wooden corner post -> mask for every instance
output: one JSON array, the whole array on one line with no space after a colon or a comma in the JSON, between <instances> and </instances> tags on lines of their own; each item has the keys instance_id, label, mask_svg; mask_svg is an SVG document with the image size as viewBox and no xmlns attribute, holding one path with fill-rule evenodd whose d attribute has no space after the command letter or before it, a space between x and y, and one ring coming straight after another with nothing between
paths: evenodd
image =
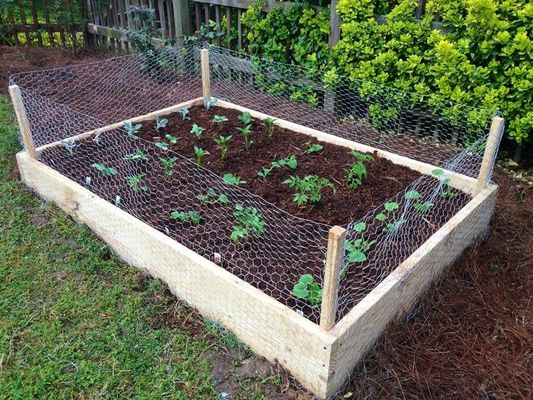
<instances>
[{"instance_id":1,"label":"wooden corner post","mask_svg":"<svg viewBox=\"0 0 533 400\"><path fill-rule=\"evenodd\" d=\"M32 136L29 122L24 105L20 88L18 85L10 85L9 90L13 103L16 116L20 131L21 136L25 146L25 149L32 158L38 159L38 154L35 148L34 140Z\"/></svg>"},{"instance_id":2,"label":"wooden corner post","mask_svg":"<svg viewBox=\"0 0 533 400\"><path fill-rule=\"evenodd\" d=\"M211 99L210 81L209 53L208 49L201 49L200 54L201 52L201 69L202 85L204 102L207 102Z\"/></svg>"},{"instance_id":3,"label":"wooden corner post","mask_svg":"<svg viewBox=\"0 0 533 400\"><path fill-rule=\"evenodd\" d=\"M346 233L346 229L339 226L334 226L329 230L325 269L323 287L323 292L320 317L320 327L328 332L335 324L337 304L337 300L340 278L340 270L343 256L344 244Z\"/></svg>"},{"instance_id":4,"label":"wooden corner post","mask_svg":"<svg viewBox=\"0 0 533 400\"><path fill-rule=\"evenodd\" d=\"M504 118L500 117L494 117L491 126L485 148L484 155L482 161L474 195L478 194L485 189L488 184L493 167L502 133L504 129Z\"/></svg>"}]
</instances>

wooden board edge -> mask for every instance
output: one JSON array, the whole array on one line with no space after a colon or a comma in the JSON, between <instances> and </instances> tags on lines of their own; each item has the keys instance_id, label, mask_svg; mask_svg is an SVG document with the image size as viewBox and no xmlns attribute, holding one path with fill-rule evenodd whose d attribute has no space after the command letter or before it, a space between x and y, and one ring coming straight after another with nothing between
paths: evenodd
<instances>
[{"instance_id":1,"label":"wooden board edge","mask_svg":"<svg viewBox=\"0 0 533 400\"><path fill-rule=\"evenodd\" d=\"M382 150L321 131L282 119L245 107L223 100L218 99L217 104L219 106L238 110L242 112L248 112L253 116L260 119L271 118L275 119L278 126L311 136L321 141L334 144L354 150L368 153L372 153L376 152L378 156L386 159L398 165L402 165L425 175L433 176L432 171L436 169L442 169L444 172L444 176L451 179L449 185L470 195L474 193L477 183L477 179L452 171L390 152Z\"/></svg>"},{"instance_id":2,"label":"wooden board edge","mask_svg":"<svg viewBox=\"0 0 533 400\"><path fill-rule=\"evenodd\" d=\"M122 259L160 279L168 284L173 293L200 311L202 315L218 321L232 331L253 350L273 362L278 362L286 368L308 389L321 398L326 396L329 361L331 357L331 348L336 338L299 314L222 268L91 192L87 189L39 161L31 158L23 151L16 156L23 182L43 198L54 203L78 221L85 224L107 243ZM213 292L208 291L209 302L198 300L203 293L191 294L189 289L184 289L184 285L199 279L197 273L201 273L202 286L209 284ZM178 277L167 266L185 262L191 272L185 277ZM228 293L235 293L238 298L233 305L233 313L220 308L232 300ZM156 257L138 253L147 250L153 252L157 250L147 247L151 243L161 245ZM249 320L236 317L240 310L250 310ZM127 243L140 236L143 240L136 240L134 252Z\"/></svg>"}]
</instances>

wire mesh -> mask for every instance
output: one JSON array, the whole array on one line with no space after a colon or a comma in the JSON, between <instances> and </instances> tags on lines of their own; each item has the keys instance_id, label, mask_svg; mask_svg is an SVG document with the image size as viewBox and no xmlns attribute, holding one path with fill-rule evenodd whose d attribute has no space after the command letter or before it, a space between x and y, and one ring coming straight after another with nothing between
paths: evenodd
<instances>
[{"instance_id":1,"label":"wire mesh","mask_svg":"<svg viewBox=\"0 0 533 400\"><path fill-rule=\"evenodd\" d=\"M217 174L200 166L170 145L159 147L152 141L126 134L122 127L74 141L64 140L79 134L201 97L200 45L190 45L180 48L166 48L146 54L135 54L84 65L13 75L9 82L20 87L36 145L41 146L63 140L63 144L46 147L40 160L105 199L231 272L314 322L319 322L320 308L293 294L293 286L303 274L311 274L318 285L322 285L329 225L292 215L243 187L229 184ZM341 318L472 198L454 187L446 170L476 178L479 171L488 129L493 112L474 109L455 114L458 105L441 103L376 85L339 78L326 82L316 72L260 59L209 45L212 96L282 119L435 166L434 175L423 175L406 186L404 190L345 226L347 231L336 319ZM230 238L238 221L238 207L258 215L262 225L249 240L235 241ZM228 202L198 200L210 193L227 196ZM198 213L201 223L194 223L191 212ZM170 215L174 211L183 213L177 219ZM161 159L174 161L165 168ZM190 132L176 132L177 138Z\"/></svg>"}]
</instances>

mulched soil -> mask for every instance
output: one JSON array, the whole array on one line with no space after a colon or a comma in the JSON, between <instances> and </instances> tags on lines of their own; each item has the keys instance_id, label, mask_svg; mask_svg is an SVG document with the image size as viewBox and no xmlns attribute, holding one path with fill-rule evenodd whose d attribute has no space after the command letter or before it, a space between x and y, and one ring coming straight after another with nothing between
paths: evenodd
<instances>
[{"instance_id":1,"label":"mulched soil","mask_svg":"<svg viewBox=\"0 0 533 400\"><path fill-rule=\"evenodd\" d=\"M532 320L533 264L533 190L529 190L501 174L494 179L501 186L488 238L478 246L468 249L443 278L429 291L409 318L390 327L380 342L355 372L352 381L337 398L368 399L394 398L427 399L443 398L450 399L516 399L532 397L531 377L533 373L530 350L533 342ZM26 49L1 47L0 72L3 82L0 90L6 90L5 78L11 74L20 71L52 67L59 64L70 64L85 61L68 58L68 54L55 60L56 55L64 53L55 49ZM201 320L201 316L175 319L173 311L180 303L169 293L168 311L162 317L169 326L196 330ZM280 398L300 399L309 397L293 385L284 391Z\"/></svg>"}]
</instances>

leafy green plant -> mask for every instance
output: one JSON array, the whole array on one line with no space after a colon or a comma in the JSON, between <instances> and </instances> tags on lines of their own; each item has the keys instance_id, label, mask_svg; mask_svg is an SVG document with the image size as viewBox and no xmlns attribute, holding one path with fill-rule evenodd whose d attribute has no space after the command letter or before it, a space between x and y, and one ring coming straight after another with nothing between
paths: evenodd
<instances>
[{"instance_id":1,"label":"leafy green plant","mask_svg":"<svg viewBox=\"0 0 533 400\"><path fill-rule=\"evenodd\" d=\"M268 168L263 168L259 173L258 171L258 175L262 177L266 177L276 168L280 168L287 167L291 169L296 169L298 164L296 156L293 154L288 157L272 162L270 167Z\"/></svg>"},{"instance_id":2,"label":"leafy green plant","mask_svg":"<svg viewBox=\"0 0 533 400\"><path fill-rule=\"evenodd\" d=\"M229 200L228 196L222 193L220 194L217 193L214 188L209 188L206 193L206 194L197 195L196 198L201 202L205 204L211 205L219 203L226 204L230 201Z\"/></svg>"},{"instance_id":3,"label":"leafy green plant","mask_svg":"<svg viewBox=\"0 0 533 400\"><path fill-rule=\"evenodd\" d=\"M250 112L246 112L248 111L244 112L237 118L242 122L243 125L247 126L252 124L254 120L252 118Z\"/></svg>"},{"instance_id":4,"label":"leafy green plant","mask_svg":"<svg viewBox=\"0 0 533 400\"><path fill-rule=\"evenodd\" d=\"M159 131L161 129L166 127L169 121L165 118L160 119L159 116L156 116L155 121L156 122L155 129Z\"/></svg>"},{"instance_id":5,"label":"leafy green plant","mask_svg":"<svg viewBox=\"0 0 533 400\"><path fill-rule=\"evenodd\" d=\"M196 164L200 167L201 163L202 158L210 154L209 152L197 146L194 146L195 160Z\"/></svg>"},{"instance_id":6,"label":"leafy green plant","mask_svg":"<svg viewBox=\"0 0 533 400\"><path fill-rule=\"evenodd\" d=\"M169 142L171 144L176 145L178 142L178 138L175 137L175 136L168 134L166 134L165 137Z\"/></svg>"},{"instance_id":7,"label":"leafy green plant","mask_svg":"<svg viewBox=\"0 0 533 400\"><path fill-rule=\"evenodd\" d=\"M238 127L236 128L244 138L245 149L248 150L250 146L250 142L249 138L251 134L251 125L248 125L244 127Z\"/></svg>"},{"instance_id":8,"label":"leafy green plant","mask_svg":"<svg viewBox=\"0 0 533 400\"><path fill-rule=\"evenodd\" d=\"M296 176L292 176L284 181L282 182L295 190L293 200L299 207L310 202L313 203L317 203L321 201L321 191L329 187L335 194L335 187L328 179L315 175L308 175L303 178L300 178Z\"/></svg>"},{"instance_id":9,"label":"leafy green plant","mask_svg":"<svg viewBox=\"0 0 533 400\"><path fill-rule=\"evenodd\" d=\"M267 130L267 133L268 137L272 137L273 133L274 133L275 119L271 118L272 117L268 117L263 120L263 123Z\"/></svg>"},{"instance_id":10,"label":"leafy green plant","mask_svg":"<svg viewBox=\"0 0 533 400\"><path fill-rule=\"evenodd\" d=\"M125 122L123 126L126 132L129 139L131 140L135 140L139 139L138 134L141 128L142 128L142 124L133 124L130 122Z\"/></svg>"},{"instance_id":11,"label":"leafy green plant","mask_svg":"<svg viewBox=\"0 0 533 400\"><path fill-rule=\"evenodd\" d=\"M163 169L163 172L166 177L171 177L174 173L174 169L173 169L178 159L177 157L173 157L169 158L159 158L160 163Z\"/></svg>"},{"instance_id":12,"label":"leafy green plant","mask_svg":"<svg viewBox=\"0 0 533 400\"><path fill-rule=\"evenodd\" d=\"M236 222L232 227L232 232L229 239L234 242L241 240L247 240L251 237L263 237L265 230L265 223L263 220L261 212L256 207L246 207L241 204L236 204L234 210L234 214Z\"/></svg>"},{"instance_id":13,"label":"leafy green plant","mask_svg":"<svg viewBox=\"0 0 533 400\"><path fill-rule=\"evenodd\" d=\"M189 112L189 109L184 107L179 109L178 112L181 117L183 121L188 120L190 120L190 117L188 116Z\"/></svg>"},{"instance_id":14,"label":"leafy green plant","mask_svg":"<svg viewBox=\"0 0 533 400\"><path fill-rule=\"evenodd\" d=\"M201 136L205 129L195 123L195 125L194 123L190 132L191 133L198 139L200 139Z\"/></svg>"},{"instance_id":15,"label":"leafy green plant","mask_svg":"<svg viewBox=\"0 0 533 400\"><path fill-rule=\"evenodd\" d=\"M387 233L391 233L397 230L403 225L408 222L407 221L406 219L399 219L399 220L392 222L387 223L386 227L382 230Z\"/></svg>"},{"instance_id":16,"label":"leafy green plant","mask_svg":"<svg viewBox=\"0 0 533 400\"><path fill-rule=\"evenodd\" d=\"M105 176L110 176L115 175L119 172L118 171L117 169L113 167L109 167L103 164L99 163L94 163L93 162L92 167L101 173Z\"/></svg>"},{"instance_id":17,"label":"leafy green plant","mask_svg":"<svg viewBox=\"0 0 533 400\"><path fill-rule=\"evenodd\" d=\"M312 308L318 308L321 303L323 292L318 283L314 282L314 277L310 274L305 274L299 277L298 282L294 285L293 290L293 295L297 298L305 300Z\"/></svg>"},{"instance_id":18,"label":"leafy green plant","mask_svg":"<svg viewBox=\"0 0 533 400\"><path fill-rule=\"evenodd\" d=\"M375 216L375 219L381 222L385 221L390 217L391 213L399 209L399 204L396 202L388 202L384 204L384 209L379 213Z\"/></svg>"},{"instance_id":19,"label":"leafy green plant","mask_svg":"<svg viewBox=\"0 0 533 400\"><path fill-rule=\"evenodd\" d=\"M224 159L226 155L228 150L229 144L233 137L232 135L228 135L226 136L220 135L219 137L214 139L214 141L218 146L221 151L221 159Z\"/></svg>"},{"instance_id":20,"label":"leafy green plant","mask_svg":"<svg viewBox=\"0 0 533 400\"><path fill-rule=\"evenodd\" d=\"M355 158L358 161L351 165L349 169L346 172L347 186L352 189L357 189L363 182L367 178L368 174L366 167L364 163L368 162L373 160L373 157L369 155L355 151L353 151L349 154Z\"/></svg>"},{"instance_id":21,"label":"leafy green plant","mask_svg":"<svg viewBox=\"0 0 533 400\"><path fill-rule=\"evenodd\" d=\"M430 201L423 201L421 195L418 191L414 190L410 190L404 194L404 198L408 200L412 200L414 201L414 205L413 206L417 212L422 213L420 214L425 214L433 207L433 203Z\"/></svg>"},{"instance_id":22,"label":"leafy green plant","mask_svg":"<svg viewBox=\"0 0 533 400\"><path fill-rule=\"evenodd\" d=\"M148 160L148 156L141 150L140 149L137 149L133 152L135 153L127 154L128 155L124 156L124 160L131 161L146 161Z\"/></svg>"},{"instance_id":23,"label":"leafy green plant","mask_svg":"<svg viewBox=\"0 0 533 400\"><path fill-rule=\"evenodd\" d=\"M215 115L212 120L212 122L219 125L220 129L222 129L224 125L224 123L228 121L228 118L224 116L216 115Z\"/></svg>"},{"instance_id":24,"label":"leafy green plant","mask_svg":"<svg viewBox=\"0 0 533 400\"><path fill-rule=\"evenodd\" d=\"M368 162L373 161L373 157L371 155L355 151L356 150L352 150L350 153L350 155L356 159L358 161L364 163Z\"/></svg>"},{"instance_id":25,"label":"leafy green plant","mask_svg":"<svg viewBox=\"0 0 533 400\"><path fill-rule=\"evenodd\" d=\"M142 181L145 177L147 175L143 173L135 175L125 177L125 178L127 182L134 192L144 191L148 191L148 187L144 185L142 185Z\"/></svg>"},{"instance_id":26,"label":"leafy green plant","mask_svg":"<svg viewBox=\"0 0 533 400\"><path fill-rule=\"evenodd\" d=\"M444 176L444 170L440 169L435 169L431 172L434 176L438 177L441 183L441 189L439 192L439 196L446 199L451 198L458 196L458 192L455 190L450 186L451 180L451 178L447 177Z\"/></svg>"},{"instance_id":27,"label":"leafy green plant","mask_svg":"<svg viewBox=\"0 0 533 400\"><path fill-rule=\"evenodd\" d=\"M78 144L73 140L61 140L60 143L62 147L66 150L67 154L67 155L72 156L74 155L74 151L77 146L78 148Z\"/></svg>"},{"instance_id":28,"label":"leafy green plant","mask_svg":"<svg viewBox=\"0 0 533 400\"><path fill-rule=\"evenodd\" d=\"M157 147L161 150L165 152L169 151L169 147L168 143L159 141L160 142L156 142L155 145Z\"/></svg>"},{"instance_id":29,"label":"leafy green plant","mask_svg":"<svg viewBox=\"0 0 533 400\"><path fill-rule=\"evenodd\" d=\"M306 143L307 148L308 149L304 150L304 154L312 154L320 152L323 148L323 146L317 143L312 144L310 143Z\"/></svg>"},{"instance_id":30,"label":"leafy green plant","mask_svg":"<svg viewBox=\"0 0 533 400\"><path fill-rule=\"evenodd\" d=\"M199 225L201 221L201 217L199 213L194 211L172 211L170 214L171 217L181 222L188 222L192 224L193 225Z\"/></svg>"},{"instance_id":31,"label":"leafy green plant","mask_svg":"<svg viewBox=\"0 0 533 400\"><path fill-rule=\"evenodd\" d=\"M235 175L230 173L227 173L223 175L223 181L228 184L236 186L242 185L247 183L247 181L243 180L239 177Z\"/></svg>"},{"instance_id":32,"label":"leafy green plant","mask_svg":"<svg viewBox=\"0 0 533 400\"><path fill-rule=\"evenodd\" d=\"M204 97L204 106L206 110L209 110L217 104L218 100L215 98L210 98Z\"/></svg>"}]
</instances>

